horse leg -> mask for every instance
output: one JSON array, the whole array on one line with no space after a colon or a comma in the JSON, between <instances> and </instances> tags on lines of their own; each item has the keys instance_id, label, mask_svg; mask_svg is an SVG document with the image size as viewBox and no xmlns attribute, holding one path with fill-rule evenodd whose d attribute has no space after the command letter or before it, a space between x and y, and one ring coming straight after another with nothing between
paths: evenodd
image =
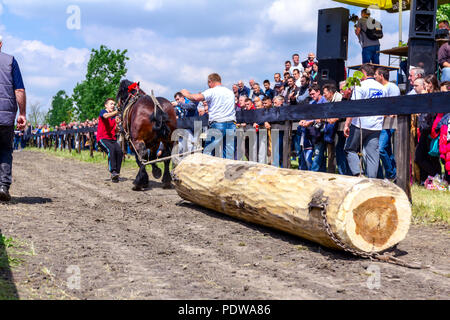
<instances>
[{"instance_id":1,"label":"horse leg","mask_svg":"<svg viewBox=\"0 0 450 320\"><path fill-rule=\"evenodd\" d=\"M132 190L135 191L142 191L143 189L148 187L149 183L149 179L148 175L146 171L146 168L139 159L138 155L136 155L136 161L139 167L139 171L133 183L133 187ZM135 142L134 144L136 148L136 152L140 155L141 159L144 159L146 150L145 143L141 142Z\"/></svg>"},{"instance_id":2,"label":"horse leg","mask_svg":"<svg viewBox=\"0 0 450 320\"><path fill-rule=\"evenodd\" d=\"M163 189L170 189L172 188L172 184L171 183L172 179L170 173L170 160L166 160L165 162L164 160L164 172L162 180L163 184ZM164 157L166 157L170 156L172 151L169 144L167 143L164 144L165 149L164 153Z\"/></svg>"},{"instance_id":3,"label":"horse leg","mask_svg":"<svg viewBox=\"0 0 450 320\"><path fill-rule=\"evenodd\" d=\"M152 165L152 174L155 179L160 179L162 175L162 171L161 170L157 165L158 164L154 163ZM157 150L152 149L151 152L151 160L155 160L157 158L157 154L158 148L155 149Z\"/></svg>"}]
</instances>

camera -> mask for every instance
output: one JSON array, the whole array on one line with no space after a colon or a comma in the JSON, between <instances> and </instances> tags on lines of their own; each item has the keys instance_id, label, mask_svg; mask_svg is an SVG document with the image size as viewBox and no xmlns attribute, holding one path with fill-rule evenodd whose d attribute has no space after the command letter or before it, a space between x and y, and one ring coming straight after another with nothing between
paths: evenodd
<instances>
[{"instance_id":1,"label":"camera","mask_svg":"<svg viewBox=\"0 0 450 320\"><path fill-rule=\"evenodd\" d=\"M353 14L349 17L349 21L354 22L354 23L358 22L359 18L357 15Z\"/></svg>"}]
</instances>

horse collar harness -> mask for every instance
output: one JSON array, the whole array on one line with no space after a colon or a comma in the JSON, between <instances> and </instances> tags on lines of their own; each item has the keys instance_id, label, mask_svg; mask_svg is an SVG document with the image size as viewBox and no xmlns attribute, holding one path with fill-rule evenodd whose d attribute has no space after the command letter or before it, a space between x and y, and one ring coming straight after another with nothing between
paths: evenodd
<instances>
[{"instance_id":1,"label":"horse collar harness","mask_svg":"<svg viewBox=\"0 0 450 320\"><path fill-rule=\"evenodd\" d=\"M125 108L122 110L118 109L122 112L122 117L121 121L119 125L120 130L125 139L132 147L137 156L139 161L144 165L150 164L150 162L144 162L141 156L138 152L132 141L129 128L128 127L128 117L137 101L142 97L146 96L145 92L142 91L139 86L139 83L134 83L128 87L128 96L124 104ZM155 126L155 130L161 130L165 124L164 122L168 120L168 116L154 95L153 89L150 96L155 106L154 113L151 119L157 123L157 112L158 108L162 113L160 126Z\"/></svg>"}]
</instances>

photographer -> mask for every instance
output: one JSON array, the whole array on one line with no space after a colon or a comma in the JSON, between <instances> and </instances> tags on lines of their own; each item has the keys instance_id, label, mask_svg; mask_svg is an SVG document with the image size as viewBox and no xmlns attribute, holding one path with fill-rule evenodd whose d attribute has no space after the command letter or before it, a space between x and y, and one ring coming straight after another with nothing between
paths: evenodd
<instances>
[{"instance_id":1,"label":"photographer","mask_svg":"<svg viewBox=\"0 0 450 320\"><path fill-rule=\"evenodd\" d=\"M380 44L379 40L383 37L381 24L374 19L370 17L370 11L367 9L363 9L361 12L361 17L358 21L355 26L355 33L358 38L360 43L362 47L362 62L363 64L367 63L380 64L380 52Z\"/></svg>"}]
</instances>

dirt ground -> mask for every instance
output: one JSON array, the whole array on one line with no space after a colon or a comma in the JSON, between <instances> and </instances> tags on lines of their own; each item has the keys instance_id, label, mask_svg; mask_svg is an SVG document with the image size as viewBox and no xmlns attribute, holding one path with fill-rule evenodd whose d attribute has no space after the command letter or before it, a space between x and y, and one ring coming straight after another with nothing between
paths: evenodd
<instances>
[{"instance_id":1,"label":"dirt ground","mask_svg":"<svg viewBox=\"0 0 450 320\"><path fill-rule=\"evenodd\" d=\"M0 204L0 230L3 235L25 243L27 255L22 255L23 263L1 274L14 287L15 296L22 299L264 299L448 299L450 295L449 226L412 226L406 240L399 244L396 253L402 260L430 265L429 269L415 270L389 264L359 259L274 230L242 222L183 201L174 190L163 190L159 181L151 181L151 189L138 193L131 191L135 170L124 171L120 184L112 184L105 166L52 157L39 153L26 151L14 154L14 183L11 189L13 200L10 204Z\"/></svg>"}]
</instances>

